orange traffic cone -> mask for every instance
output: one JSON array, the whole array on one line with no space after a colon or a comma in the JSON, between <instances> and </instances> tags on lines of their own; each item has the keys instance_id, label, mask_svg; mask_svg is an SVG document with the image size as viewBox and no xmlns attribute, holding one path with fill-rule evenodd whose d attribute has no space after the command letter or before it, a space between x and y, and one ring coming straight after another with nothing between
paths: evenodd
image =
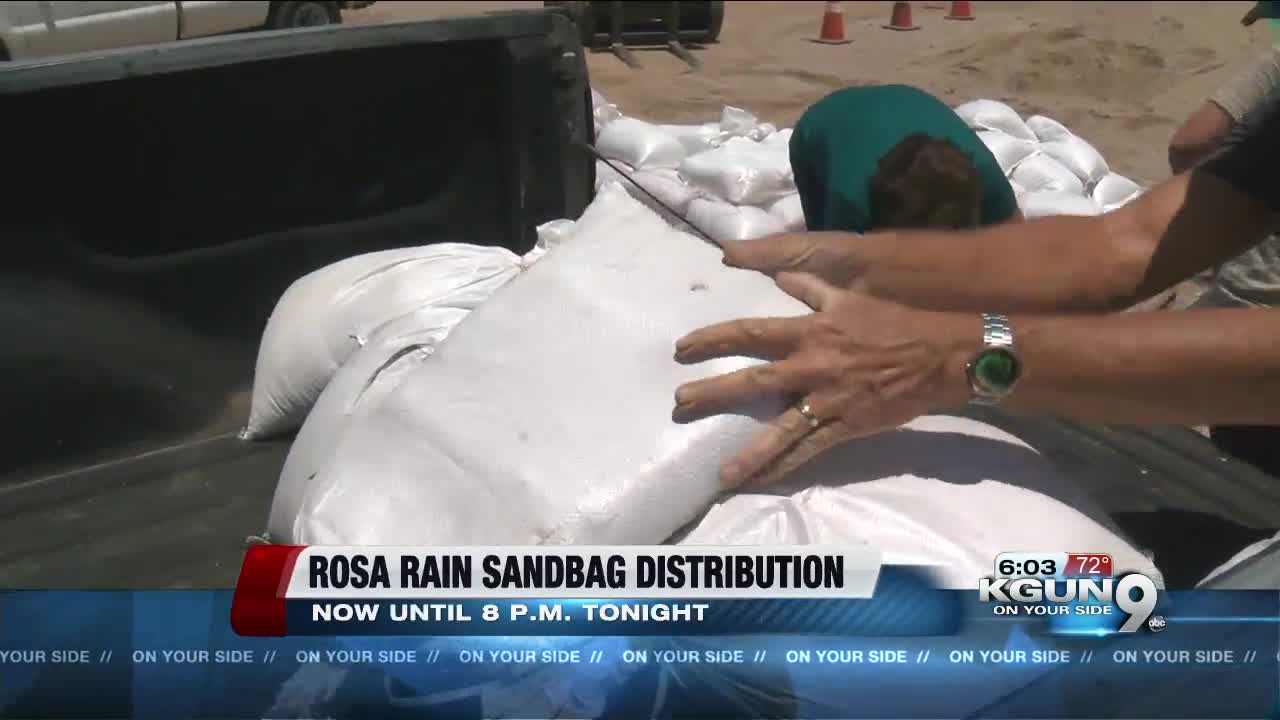
<instances>
[{"instance_id":1,"label":"orange traffic cone","mask_svg":"<svg viewBox=\"0 0 1280 720\"><path fill-rule=\"evenodd\" d=\"M951 4L951 9L949 13L945 18L951 20L974 20L975 16L973 14L972 5L969 0L954 0Z\"/></svg>"},{"instance_id":2,"label":"orange traffic cone","mask_svg":"<svg viewBox=\"0 0 1280 720\"><path fill-rule=\"evenodd\" d=\"M845 36L844 19L840 2L827 2L822 21L819 37L813 41L826 44L846 44L850 42Z\"/></svg>"},{"instance_id":3,"label":"orange traffic cone","mask_svg":"<svg viewBox=\"0 0 1280 720\"><path fill-rule=\"evenodd\" d=\"M902 31L918 30L920 26L914 25L912 17L912 10L909 2L895 2L893 8L889 24L883 26L887 29Z\"/></svg>"}]
</instances>

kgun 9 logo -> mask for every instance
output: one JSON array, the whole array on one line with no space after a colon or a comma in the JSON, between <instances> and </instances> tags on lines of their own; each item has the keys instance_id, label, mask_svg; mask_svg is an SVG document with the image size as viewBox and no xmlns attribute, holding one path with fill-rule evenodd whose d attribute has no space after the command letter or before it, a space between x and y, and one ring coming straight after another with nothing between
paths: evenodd
<instances>
[{"instance_id":1,"label":"kgun 9 logo","mask_svg":"<svg viewBox=\"0 0 1280 720\"><path fill-rule=\"evenodd\" d=\"M1152 616L1157 604L1158 588L1150 577L1136 572L1117 578L1086 579L1082 578L1055 579L1051 578L982 578L979 582L980 602L1014 604L1018 603L1039 604L1047 601L1057 603L1089 603L1093 601L1114 605L1129 616L1117 630L1122 633L1135 633L1145 625L1154 633L1164 629L1166 622L1162 616Z\"/></svg>"}]
</instances>

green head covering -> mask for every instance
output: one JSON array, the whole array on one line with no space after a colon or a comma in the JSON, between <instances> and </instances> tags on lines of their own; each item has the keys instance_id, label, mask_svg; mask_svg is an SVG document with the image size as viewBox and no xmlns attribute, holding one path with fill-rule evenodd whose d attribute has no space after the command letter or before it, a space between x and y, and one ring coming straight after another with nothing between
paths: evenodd
<instances>
[{"instance_id":1,"label":"green head covering","mask_svg":"<svg viewBox=\"0 0 1280 720\"><path fill-rule=\"evenodd\" d=\"M870 201L870 185L882 157L908 136L920 132L934 138L948 140L972 157L983 186L982 224L995 224L1011 218L1017 208L1015 196L996 159L975 132L946 104L917 88L901 85L851 87L831 94L811 106L798 121L790 141L791 164L809 230L835 230L867 232L877 229L877 215Z\"/></svg>"}]
</instances>

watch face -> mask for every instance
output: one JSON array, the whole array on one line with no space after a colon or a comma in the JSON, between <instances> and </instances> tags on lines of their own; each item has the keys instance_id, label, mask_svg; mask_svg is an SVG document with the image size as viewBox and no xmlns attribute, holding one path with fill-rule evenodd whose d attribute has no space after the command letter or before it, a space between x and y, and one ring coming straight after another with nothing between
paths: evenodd
<instances>
[{"instance_id":1,"label":"watch face","mask_svg":"<svg viewBox=\"0 0 1280 720\"><path fill-rule=\"evenodd\" d=\"M1008 392L1020 376L1020 364L1018 358L1009 350L998 348L984 350L976 359L973 368L973 379L983 390L994 393Z\"/></svg>"}]
</instances>

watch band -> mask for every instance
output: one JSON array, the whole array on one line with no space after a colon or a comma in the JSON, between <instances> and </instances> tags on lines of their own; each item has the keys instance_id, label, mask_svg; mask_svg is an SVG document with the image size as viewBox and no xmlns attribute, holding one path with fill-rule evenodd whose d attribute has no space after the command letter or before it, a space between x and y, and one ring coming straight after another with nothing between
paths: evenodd
<instances>
[{"instance_id":1,"label":"watch band","mask_svg":"<svg viewBox=\"0 0 1280 720\"><path fill-rule=\"evenodd\" d=\"M1003 315L989 314L983 314L983 344L985 348L1012 347L1013 343L1013 334L1011 325L1008 317Z\"/></svg>"}]
</instances>

